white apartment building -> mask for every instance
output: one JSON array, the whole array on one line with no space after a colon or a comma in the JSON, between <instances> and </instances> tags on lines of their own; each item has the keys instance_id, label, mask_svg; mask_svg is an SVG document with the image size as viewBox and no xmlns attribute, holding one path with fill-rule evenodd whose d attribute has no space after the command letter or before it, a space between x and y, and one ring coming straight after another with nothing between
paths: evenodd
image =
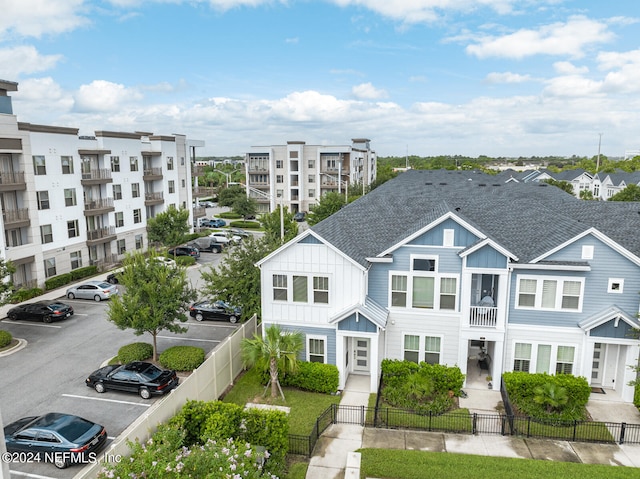
<instances>
[{"instance_id":1,"label":"white apartment building","mask_svg":"<svg viewBox=\"0 0 640 479\"><path fill-rule=\"evenodd\" d=\"M245 156L245 163L248 195L258 202L259 212L272 211L281 204L294 212L302 211L308 212L311 206L317 203L322 195L331 191L346 193L346 189L351 185L358 185L364 189L376 180L376 153L370 149L370 139L358 138L353 140L351 145L326 146L322 145L308 145L302 141L288 141L286 145L260 146L253 146Z\"/></svg>"},{"instance_id":2,"label":"white apartment building","mask_svg":"<svg viewBox=\"0 0 640 479\"><path fill-rule=\"evenodd\" d=\"M0 239L1 257L12 262L17 269L12 279L15 286L42 286L46 279L84 266L95 265L104 268L119 262L127 251L147 249L146 221L172 206L179 208L192 208L192 163L195 159L195 149L204 145L202 141L192 141L181 135L156 135L146 132L126 132L96 131L92 136L80 136L77 128L40 125L18 122L13 112L8 92L17 91L17 83L0 80L0 196L3 234Z\"/></svg>"}]
</instances>

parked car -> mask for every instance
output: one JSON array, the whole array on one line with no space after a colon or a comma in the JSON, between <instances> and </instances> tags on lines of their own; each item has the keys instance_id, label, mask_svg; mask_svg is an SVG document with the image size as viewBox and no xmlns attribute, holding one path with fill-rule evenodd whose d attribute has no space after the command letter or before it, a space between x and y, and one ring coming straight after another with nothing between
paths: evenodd
<instances>
[{"instance_id":1,"label":"parked car","mask_svg":"<svg viewBox=\"0 0 640 479\"><path fill-rule=\"evenodd\" d=\"M193 224L194 227L202 227L206 225L207 225L210 220L211 219L205 218L201 218L197 219L194 219Z\"/></svg>"},{"instance_id":2,"label":"parked car","mask_svg":"<svg viewBox=\"0 0 640 479\"><path fill-rule=\"evenodd\" d=\"M157 257L147 259L147 262L154 261L165 266L171 267L175 268L177 265L174 259L162 256L155 256Z\"/></svg>"},{"instance_id":3,"label":"parked car","mask_svg":"<svg viewBox=\"0 0 640 479\"><path fill-rule=\"evenodd\" d=\"M190 316L194 318L198 321L207 320L219 320L228 321L235 324L240 318L242 314L242 311L240 307L232 306L222 300L212 301L206 300L204 301L197 302L190 306Z\"/></svg>"},{"instance_id":4,"label":"parked car","mask_svg":"<svg viewBox=\"0 0 640 479\"><path fill-rule=\"evenodd\" d=\"M12 320L39 320L48 323L55 321L66 319L74 314L73 307L55 300L51 301L43 301L23 304L12 307L7 313L8 318Z\"/></svg>"},{"instance_id":5,"label":"parked car","mask_svg":"<svg viewBox=\"0 0 640 479\"><path fill-rule=\"evenodd\" d=\"M119 283L118 274L117 272L113 273L108 274L105 280L107 282L111 284L117 284Z\"/></svg>"},{"instance_id":6,"label":"parked car","mask_svg":"<svg viewBox=\"0 0 640 479\"><path fill-rule=\"evenodd\" d=\"M98 302L100 301L109 299L114 295L118 294L118 287L108 282L100 281L88 281L88 282L68 288L66 291L67 298L72 299L92 299Z\"/></svg>"},{"instance_id":7,"label":"parked car","mask_svg":"<svg viewBox=\"0 0 640 479\"><path fill-rule=\"evenodd\" d=\"M153 395L163 395L178 386L179 379L175 370L163 370L151 363L137 361L122 365L110 365L100 368L89 375L85 381L86 386L94 388L99 394L109 390L115 390L139 394L144 399L148 399Z\"/></svg>"},{"instance_id":8,"label":"parked car","mask_svg":"<svg viewBox=\"0 0 640 479\"><path fill-rule=\"evenodd\" d=\"M167 254L173 256L190 256L195 258L199 258L200 254L199 250L195 247L189 246L182 246L173 248L168 251Z\"/></svg>"},{"instance_id":9,"label":"parked car","mask_svg":"<svg viewBox=\"0 0 640 479\"><path fill-rule=\"evenodd\" d=\"M72 464L95 461L95 453L105 445L107 438L106 429L102 426L78 416L60 413L48 413L41 416L24 417L4 427L5 443L8 452L28 453L26 458L35 457L38 452L42 461L51 460L56 467L62 469Z\"/></svg>"},{"instance_id":10,"label":"parked car","mask_svg":"<svg viewBox=\"0 0 640 479\"><path fill-rule=\"evenodd\" d=\"M299 212L301 211L297 212L296 212L294 216L294 220L298 222L302 222L305 221L306 217L306 213L304 212Z\"/></svg>"},{"instance_id":11,"label":"parked car","mask_svg":"<svg viewBox=\"0 0 640 479\"><path fill-rule=\"evenodd\" d=\"M209 222L205 222L201 225L203 226L211 228L220 228L226 226L226 222L222 219L217 218L214 218L207 221Z\"/></svg>"},{"instance_id":12,"label":"parked car","mask_svg":"<svg viewBox=\"0 0 640 479\"><path fill-rule=\"evenodd\" d=\"M200 238L196 238L193 242L188 245L197 248L200 252L204 252L221 253L224 247L224 244L217 241L216 238L206 237L202 237Z\"/></svg>"},{"instance_id":13,"label":"parked car","mask_svg":"<svg viewBox=\"0 0 640 479\"><path fill-rule=\"evenodd\" d=\"M242 237L235 235L225 231L220 231L216 232L212 232L209 236L211 238L215 238L219 242L225 244L236 244L241 243Z\"/></svg>"},{"instance_id":14,"label":"parked car","mask_svg":"<svg viewBox=\"0 0 640 479\"><path fill-rule=\"evenodd\" d=\"M232 235L241 237L241 239L244 239L250 236L250 233L245 230L238 228L231 228L228 230Z\"/></svg>"}]
</instances>

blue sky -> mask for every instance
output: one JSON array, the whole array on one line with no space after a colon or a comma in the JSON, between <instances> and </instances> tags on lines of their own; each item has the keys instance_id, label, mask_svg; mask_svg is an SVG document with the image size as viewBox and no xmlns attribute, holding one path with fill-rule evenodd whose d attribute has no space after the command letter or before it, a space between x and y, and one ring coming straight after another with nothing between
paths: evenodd
<instances>
[{"instance_id":1,"label":"blue sky","mask_svg":"<svg viewBox=\"0 0 640 479\"><path fill-rule=\"evenodd\" d=\"M97 130L148 131L157 134L179 133L207 142L200 154L220 156L243 155L251 146L283 144L293 140L316 144L349 144L352 138L367 137L379 156L459 154L473 156L596 155L601 134L603 155L618 156L640 151L640 11L636 0L315 0L0 0L0 79L19 82L19 91L11 95L18 121L80 128L81 135Z\"/></svg>"}]
</instances>

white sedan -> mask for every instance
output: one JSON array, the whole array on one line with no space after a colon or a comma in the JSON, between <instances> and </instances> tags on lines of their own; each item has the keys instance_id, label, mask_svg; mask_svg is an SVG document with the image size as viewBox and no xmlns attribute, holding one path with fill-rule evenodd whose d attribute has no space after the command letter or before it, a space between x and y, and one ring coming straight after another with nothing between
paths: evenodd
<instances>
[{"instance_id":1,"label":"white sedan","mask_svg":"<svg viewBox=\"0 0 640 479\"><path fill-rule=\"evenodd\" d=\"M209 235L209 237L215 238L217 242L227 245L230 244L236 244L241 243L242 237L235 235L230 234L226 232L218 231L220 232L214 232Z\"/></svg>"}]
</instances>

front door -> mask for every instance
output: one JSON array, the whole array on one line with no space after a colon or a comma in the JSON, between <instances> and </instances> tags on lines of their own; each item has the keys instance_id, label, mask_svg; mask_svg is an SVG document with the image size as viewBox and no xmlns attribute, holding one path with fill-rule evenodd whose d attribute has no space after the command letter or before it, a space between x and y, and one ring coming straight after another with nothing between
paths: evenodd
<instances>
[{"instance_id":1,"label":"front door","mask_svg":"<svg viewBox=\"0 0 640 479\"><path fill-rule=\"evenodd\" d=\"M602 364L604 357L602 343L595 343L594 347L594 351L592 365L592 371L591 384L595 386L602 386Z\"/></svg>"},{"instance_id":2,"label":"front door","mask_svg":"<svg viewBox=\"0 0 640 479\"><path fill-rule=\"evenodd\" d=\"M354 354L354 358L353 371L356 372L368 373L370 369L369 360L369 339L365 338L353 338Z\"/></svg>"}]
</instances>

